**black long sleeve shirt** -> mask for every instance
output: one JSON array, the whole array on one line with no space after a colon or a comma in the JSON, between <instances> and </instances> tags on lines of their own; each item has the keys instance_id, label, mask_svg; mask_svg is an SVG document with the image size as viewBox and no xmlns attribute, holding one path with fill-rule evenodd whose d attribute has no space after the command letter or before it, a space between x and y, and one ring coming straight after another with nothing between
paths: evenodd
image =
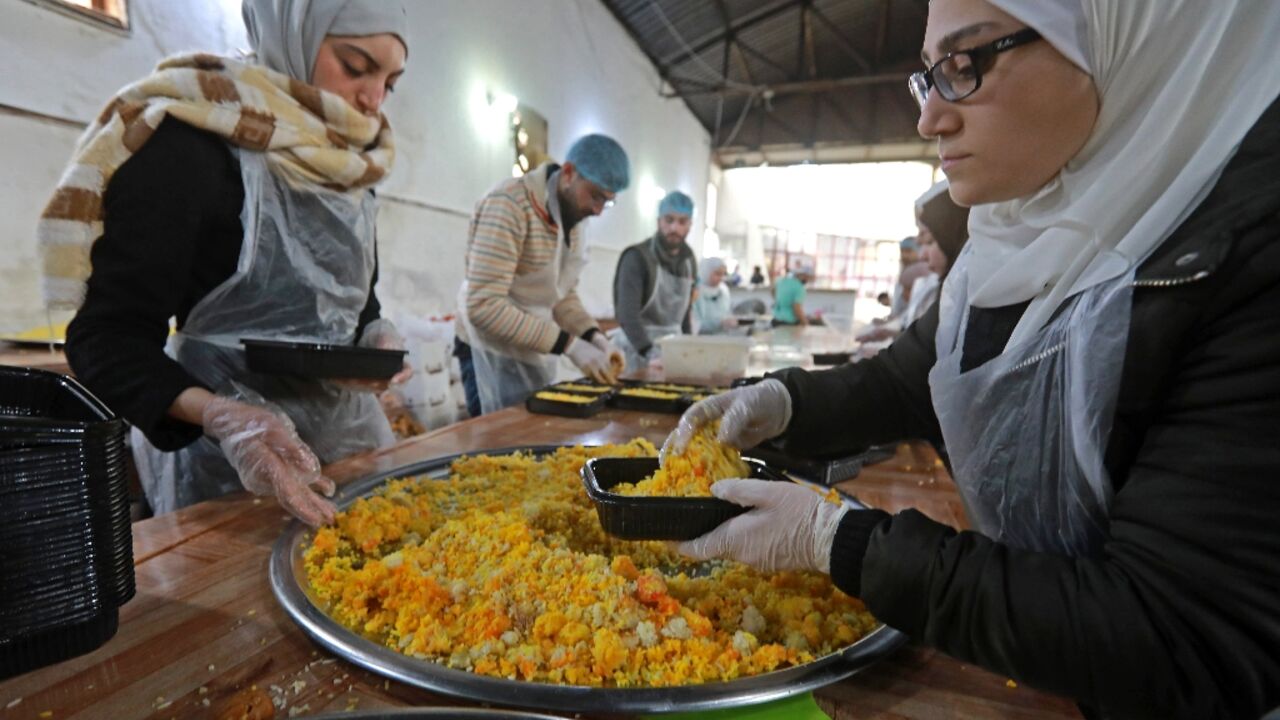
<instances>
[{"instance_id":1,"label":"black long sleeve shirt","mask_svg":"<svg viewBox=\"0 0 1280 720\"><path fill-rule=\"evenodd\" d=\"M245 195L239 164L225 140L177 120L167 118L145 144L116 171L104 195L104 231L91 250L92 270L84 303L68 328L66 350L69 364L79 379L111 408L145 433L157 449L176 450L199 438L201 428L168 417L167 410L182 390L203 385L164 352L172 316L180 330L193 307L208 293L230 277L236 269L244 235L240 217ZM379 315L380 307L371 285L369 297L358 324L362 328Z\"/></svg>"}]
</instances>

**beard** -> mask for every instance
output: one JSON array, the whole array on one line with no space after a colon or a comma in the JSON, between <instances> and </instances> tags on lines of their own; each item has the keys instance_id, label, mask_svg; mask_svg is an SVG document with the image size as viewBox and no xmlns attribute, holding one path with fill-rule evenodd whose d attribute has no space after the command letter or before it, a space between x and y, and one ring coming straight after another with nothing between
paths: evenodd
<instances>
[{"instance_id":1,"label":"beard","mask_svg":"<svg viewBox=\"0 0 1280 720\"><path fill-rule=\"evenodd\" d=\"M585 218L584 214L579 211L575 205L571 197L561 188L557 188L557 195L560 207L561 222L566 235L580 222Z\"/></svg>"},{"instance_id":2,"label":"beard","mask_svg":"<svg viewBox=\"0 0 1280 720\"><path fill-rule=\"evenodd\" d=\"M668 233L662 233L662 237L666 246L670 248L674 248L684 242L688 233L682 234L675 232L670 232Z\"/></svg>"}]
</instances>

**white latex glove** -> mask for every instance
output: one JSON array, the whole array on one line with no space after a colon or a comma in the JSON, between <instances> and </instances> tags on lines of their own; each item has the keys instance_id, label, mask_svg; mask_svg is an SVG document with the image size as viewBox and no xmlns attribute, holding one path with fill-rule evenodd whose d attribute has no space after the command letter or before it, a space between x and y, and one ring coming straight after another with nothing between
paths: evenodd
<instances>
[{"instance_id":1,"label":"white latex glove","mask_svg":"<svg viewBox=\"0 0 1280 720\"><path fill-rule=\"evenodd\" d=\"M751 448L784 432L791 419L791 399L787 388L781 381L771 378L749 386L739 388L707 398L691 406L682 416L676 428L666 440L659 455L663 463L669 454L683 452L692 437L703 426L720 418L721 422L717 437L718 441L739 449Z\"/></svg>"},{"instance_id":2,"label":"white latex glove","mask_svg":"<svg viewBox=\"0 0 1280 720\"><path fill-rule=\"evenodd\" d=\"M812 570L830 574L831 550L841 519L848 508L827 501L812 489L792 482L746 479L729 479L712 484L711 491L716 497L753 509L729 520L703 536L677 545L678 552L697 560L726 558L747 564L766 572L786 570Z\"/></svg>"},{"instance_id":3,"label":"white latex glove","mask_svg":"<svg viewBox=\"0 0 1280 720\"><path fill-rule=\"evenodd\" d=\"M285 415L265 407L223 397L214 397L204 406L202 422L206 434L219 441L223 453L236 471L245 488L257 495L274 495L286 510L312 527L332 522L336 513L336 507L316 493L332 496L335 490L334 482L322 475L318 459L299 437L292 421Z\"/></svg>"},{"instance_id":4,"label":"white latex glove","mask_svg":"<svg viewBox=\"0 0 1280 720\"><path fill-rule=\"evenodd\" d=\"M358 347L392 350L405 350L406 346L403 338L390 320L381 317L366 325L356 346ZM332 379L335 384L357 392L370 392L379 394L387 390L390 385L402 384L412 376L413 371L406 354L401 370L388 380L359 378Z\"/></svg>"},{"instance_id":5,"label":"white latex glove","mask_svg":"<svg viewBox=\"0 0 1280 720\"><path fill-rule=\"evenodd\" d=\"M603 332L596 332L591 339L591 343L605 354L608 360L615 379L625 370L626 363L624 354L607 338Z\"/></svg>"},{"instance_id":6,"label":"white latex glove","mask_svg":"<svg viewBox=\"0 0 1280 720\"><path fill-rule=\"evenodd\" d=\"M609 358L605 353L592 342L588 342L573 337L563 353L587 376L600 383L611 384L616 384L616 374L611 366Z\"/></svg>"}]
</instances>

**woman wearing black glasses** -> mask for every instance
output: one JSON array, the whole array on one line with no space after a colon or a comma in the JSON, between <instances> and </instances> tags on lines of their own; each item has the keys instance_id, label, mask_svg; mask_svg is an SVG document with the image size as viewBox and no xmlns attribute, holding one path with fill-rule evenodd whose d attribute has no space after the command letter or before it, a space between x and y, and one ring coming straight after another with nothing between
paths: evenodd
<instances>
[{"instance_id":1,"label":"woman wearing black glasses","mask_svg":"<svg viewBox=\"0 0 1280 720\"><path fill-rule=\"evenodd\" d=\"M946 442L956 483L975 531L958 532L913 511L850 510L821 502L806 488L747 480L721 481L716 495L756 509L681 547L691 557L730 557L767 569L799 568L829 572L840 587L863 598L876 617L943 651L1031 685L1075 697L1091 717L1255 718L1280 703L1280 102L1280 2L1252 0L932 0L922 56L927 69L911 77L910 88L921 107L920 134L934 139L955 200L971 207L970 241L946 279L939 304L876 358L824 372L788 371L691 407L663 451L680 450L697 427L720 417L720 439L744 449L769 440L796 454L844 451L910 437Z\"/></svg>"}]
</instances>

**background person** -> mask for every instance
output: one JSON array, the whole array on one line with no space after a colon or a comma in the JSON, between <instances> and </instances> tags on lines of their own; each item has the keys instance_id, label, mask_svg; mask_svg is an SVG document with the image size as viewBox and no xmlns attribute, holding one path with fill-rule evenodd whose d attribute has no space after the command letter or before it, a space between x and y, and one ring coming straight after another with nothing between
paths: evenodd
<instances>
[{"instance_id":1,"label":"background person","mask_svg":"<svg viewBox=\"0 0 1280 720\"><path fill-rule=\"evenodd\" d=\"M580 223L587 218L601 214L629 184L629 161L622 147L613 139L598 133L579 138L571 147L562 166L547 162L521 177L504 180L478 203L469 231L464 282L459 291L454 356L458 356L468 409L473 417L523 402L529 394L555 380L558 355L566 355L585 374L598 382L613 383L623 356L608 340L582 304L576 290L580 274L587 261L587 248Z\"/></svg>"},{"instance_id":2,"label":"background person","mask_svg":"<svg viewBox=\"0 0 1280 720\"><path fill-rule=\"evenodd\" d=\"M808 322L803 306L806 296L805 285L813 278L813 264L809 259L801 259L790 273L777 281L774 292L773 325L796 325L807 328Z\"/></svg>"},{"instance_id":3,"label":"background person","mask_svg":"<svg viewBox=\"0 0 1280 720\"><path fill-rule=\"evenodd\" d=\"M911 290L916 280L928 274L929 270L927 265L920 256L917 238L909 237L900 241L900 272L898 280L894 287L890 314L879 322L893 320L901 317L910 301Z\"/></svg>"},{"instance_id":4,"label":"background person","mask_svg":"<svg viewBox=\"0 0 1280 720\"><path fill-rule=\"evenodd\" d=\"M277 496L287 510L312 525L331 520L335 508L315 491L331 494L334 484L320 474L320 463L392 442L392 433L373 393L379 386L249 373L239 340L248 337L402 349L398 332L381 314L376 296L375 201L371 188L388 174L395 154L391 130L379 108L403 71L407 54L405 10L398 1L286 2L247 0L242 10L255 56L251 63L208 55L177 56L162 62L154 74L123 89L86 134L42 218L39 230L48 300L80 307L68 330L67 357L78 378L133 425L131 444L145 495L157 514L240 489ZM177 332L167 343L170 316L177 319Z\"/></svg>"},{"instance_id":5,"label":"background person","mask_svg":"<svg viewBox=\"0 0 1280 720\"><path fill-rule=\"evenodd\" d=\"M655 341L664 335L692 333L690 310L697 273L697 260L686 239L692 224L693 200L681 191L672 191L663 198L658 207L657 231L653 236L624 250L619 258L614 277L614 298L615 314L620 327L611 334L618 347L625 353L627 371L634 372L642 370L660 354Z\"/></svg>"},{"instance_id":6,"label":"background person","mask_svg":"<svg viewBox=\"0 0 1280 720\"><path fill-rule=\"evenodd\" d=\"M922 317L937 300L942 281L949 270L953 258L957 257L968 238L967 223L970 209L955 204L948 191L948 184L945 180L936 184L917 200L915 207L917 228L916 242L920 259L930 271L913 282L906 309L899 317L874 325L856 338L864 342L880 342L897 337L903 329Z\"/></svg>"},{"instance_id":7,"label":"background person","mask_svg":"<svg viewBox=\"0 0 1280 720\"><path fill-rule=\"evenodd\" d=\"M694 301L694 319L698 334L705 335L720 334L738 328L738 323L732 312L730 292L725 281L726 263L722 258L706 258L699 263L699 285L697 295Z\"/></svg>"},{"instance_id":8,"label":"background person","mask_svg":"<svg viewBox=\"0 0 1280 720\"><path fill-rule=\"evenodd\" d=\"M729 557L767 569L795 567L824 571L886 623L965 662L1077 699L1088 717L1253 718L1280 704L1280 499L1275 480L1280 466L1280 225L1280 75L1268 72L1240 82L1241 68L1273 67L1279 59L1280 4L1264 2L932 0L923 52L929 71L913 76L921 136L936 138L954 200L971 207L970 239L943 284L942 301L877 357L825 372L783 371L762 382L700 403L687 412L667 449L680 448L695 427L721 417L720 438L742 448L775 437L787 451L804 456L908 438L945 440L956 485L974 530L958 532L915 511L845 510L791 483L717 482L713 494L755 508L681 548L692 557Z\"/></svg>"}]
</instances>

